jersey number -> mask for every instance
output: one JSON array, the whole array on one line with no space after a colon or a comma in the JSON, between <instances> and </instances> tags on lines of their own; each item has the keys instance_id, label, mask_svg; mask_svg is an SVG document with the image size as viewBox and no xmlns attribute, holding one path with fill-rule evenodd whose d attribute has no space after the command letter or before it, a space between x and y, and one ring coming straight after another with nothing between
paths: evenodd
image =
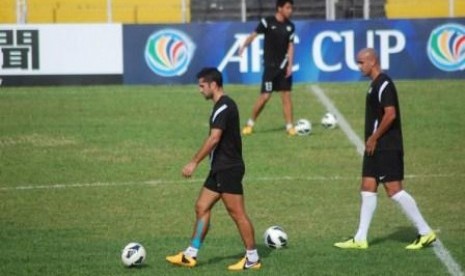
<instances>
[{"instance_id":1,"label":"jersey number","mask_svg":"<svg viewBox=\"0 0 465 276\"><path fill-rule=\"evenodd\" d=\"M265 82L265 91L270 92L272 91L273 87L273 83L271 82Z\"/></svg>"}]
</instances>

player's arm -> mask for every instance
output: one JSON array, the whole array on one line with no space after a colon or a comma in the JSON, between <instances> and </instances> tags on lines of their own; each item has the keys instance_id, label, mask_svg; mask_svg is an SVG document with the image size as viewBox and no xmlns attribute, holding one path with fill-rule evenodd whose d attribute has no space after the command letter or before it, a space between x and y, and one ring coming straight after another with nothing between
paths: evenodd
<instances>
[{"instance_id":1,"label":"player's arm","mask_svg":"<svg viewBox=\"0 0 465 276\"><path fill-rule=\"evenodd\" d=\"M201 147L189 163L185 165L182 171L182 175L185 177L191 177L198 165L216 146L219 142L221 138L223 130L218 128L212 128L210 132L210 134L205 140L202 146Z\"/></svg>"},{"instance_id":2,"label":"player's arm","mask_svg":"<svg viewBox=\"0 0 465 276\"><path fill-rule=\"evenodd\" d=\"M242 56L242 54L246 47L255 39L258 34L258 33L254 31L248 36L240 47L238 51L239 56Z\"/></svg>"},{"instance_id":3,"label":"player's arm","mask_svg":"<svg viewBox=\"0 0 465 276\"><path fill-rule=\"evenodd\" d=\"M294 56L294 44L291 42L289 42L287 51L288 63L286 71L286 77L290 77L292 75L292 71Z\"/></svg>"},{"instance_id":4,"label":"player's arm","mask_svg":"<svg viewBox=\"0 0 465 276\"><path fill-rule=\"evenodd\" d=\"M365 149L368 154L369 155L373 155L374 152L377 144L378 139L390 128L396 118L396 110L395 106L387 106L385 107L384 108L384 114L380 123L378 127L374 133L369 137L368 138L366 142L366 147Z\"/></svg>"}]
</instances>

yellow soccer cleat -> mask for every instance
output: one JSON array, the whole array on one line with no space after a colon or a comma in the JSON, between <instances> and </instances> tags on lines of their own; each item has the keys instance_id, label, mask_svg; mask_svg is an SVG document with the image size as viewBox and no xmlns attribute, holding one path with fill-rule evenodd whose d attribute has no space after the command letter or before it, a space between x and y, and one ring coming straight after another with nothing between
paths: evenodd
<instances>
[{"instance_id":1,"label":"yellow soccer cleat","mask_svg":"<svg viewBox=\"0 0 465 276\"><path fill-rule=\"evenodd\" d=\"M192 257L185 256L183 252L181 252L177 254L172 256L167 256L166 259L169 262L174 265L176 265L188 267L193 267L195 266L197 262L195 258L190 258Z\"/></svg>"},{"instance_id":2,"label":"yellow soccer cleat","mask_svg":"<svg viewBox=\"0 0 465 276\"><path fill-rule=\"evenodd\" d=\"M247 258L245 257L243 257L240 261L232 265L228 266L228 270L234 271L238 271L250 269L256 270L261 268L261 263L259 259L257 262L249 262Z\"/></svg>"},{"instance_id":3,"label":"yellow soccer cleat","mask_svg":"<svg viewBox=\"0 0 465 276\"><path fill-rule=\"evenodd\" d=\"M416 250L424 248L432 244L436 239L436 235L432 230L431 232L425 235L419 235L415 241L404 248L407 249L412 250Z\"/></svg>"},{"instance_id":4,"label":"yellow soccer cleat","mask_svg":"<svg viewBox=\"0 0 465 276\"><path fill-rule=\"evenodd\" d=\"M295 136L297 133L294 127L292 127L286 130L289 137L290 136Z\"/></svg>"},{"instance_id":5,"label":"yellow soccer cleat","mask_svg":"<svg viewBox=\"0 0 465 276\"><path fill-rule=\"evenodd\" d=\"M348 240L347 241L335 243L334 246L343 249L367 249L368 247L368 243L365 241L355 241L354 238L352 238Z\"/></svg>"},{"instance_id":6,"label":"yellow soccer cleat","mask_svg":"<svg viewBox=\"0 0 465 276\"><path fill-rule=\"evenodd\" d=\"M242 134L244 135L248 135L252 134L253 130L253 127L248 125L246 125L242 130Z\"/></svg>"}]
</instances>

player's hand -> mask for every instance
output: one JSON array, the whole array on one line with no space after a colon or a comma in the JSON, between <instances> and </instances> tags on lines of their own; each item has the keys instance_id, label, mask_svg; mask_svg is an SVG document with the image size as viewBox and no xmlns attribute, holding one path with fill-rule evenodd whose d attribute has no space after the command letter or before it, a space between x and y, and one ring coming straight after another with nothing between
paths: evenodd
<instances>
[{"instance_id":1,"label":"player's hand","mask_svg":"<svg viewBox=\"0 0 465 276\"><path fill-rule=\"evenodd\" d=\"M288 65L290 66L287 66L286 70L286 74L285 77L287 78L291 76L292 74L292 65Z\"/></svg>"},{"instance_id":2,"label":"player's hand","mask_svg":"<svg viewBox=\"0 0 465 276\"><path fill-rule=\"evenodd\" d=\"M377 144L377 139L372 136L371 136L366 140L365 150L369 156L373 155Z\"/></svg>"},{"instance_id":3,"label":"player's hand","mask_svg":"<svg viewBox=\"0 0 465 276\"><path fill-rule=\"evenodd\" d=\"M187 164L186 164L182 170L182 175L187 178L191 177L192 176L194 172L197 167L197 163L196 163L192 161Z\"/></svg>"}]
</instances>

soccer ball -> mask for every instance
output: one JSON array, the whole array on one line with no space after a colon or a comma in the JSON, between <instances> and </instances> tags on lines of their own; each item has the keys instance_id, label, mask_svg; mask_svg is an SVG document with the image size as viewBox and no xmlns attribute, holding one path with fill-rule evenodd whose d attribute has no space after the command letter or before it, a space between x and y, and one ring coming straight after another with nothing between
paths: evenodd
<instances>
[{"instance_id":1,"label":"soccer ball","mask_svg":"<svg viewBox=\"0 0 465 276\"><path fill-rule=\"evenodd\" d=\"M300 119L296 122L295 127L296 133L301 136L308 135L311 133L312 127L311 122L306 119Z\"/></svg>"},{"instance_id":2,"label":"soccer ball","mask_svg":"<svg viewBox=\"0 0 465 276\"><path fill-rule=\"evenodd\" d=\"M332 129L336 127L337 123L337 119L336 119L335 115L329 112L322 117L321 122L322 126L326 128Z\"/></svg>"},{"instance_id":3,"label":"soccer ball","mask_svg":"<svg viewBox=\"0 0 465 276\"><path fill-rule=\"evenodd\" d=\"M146 258L146 250L140 243L132 242L128 244L127 244L122 251L121 258L122 261L124 265L128 267L139 266L143 264Z\"/></svg>"},{"instance_id":4,"label":"soccer ball","mask_svg":"<svg viewBox=\"0 0 465 276\"><path fill-rule=\"evenodd\" d=\"M288 236L280 226L271 226L265 231L264 236L264 241L265 243L269 248L278 249L286 246L288 241Z\"/></svg>"}]
</instances>

